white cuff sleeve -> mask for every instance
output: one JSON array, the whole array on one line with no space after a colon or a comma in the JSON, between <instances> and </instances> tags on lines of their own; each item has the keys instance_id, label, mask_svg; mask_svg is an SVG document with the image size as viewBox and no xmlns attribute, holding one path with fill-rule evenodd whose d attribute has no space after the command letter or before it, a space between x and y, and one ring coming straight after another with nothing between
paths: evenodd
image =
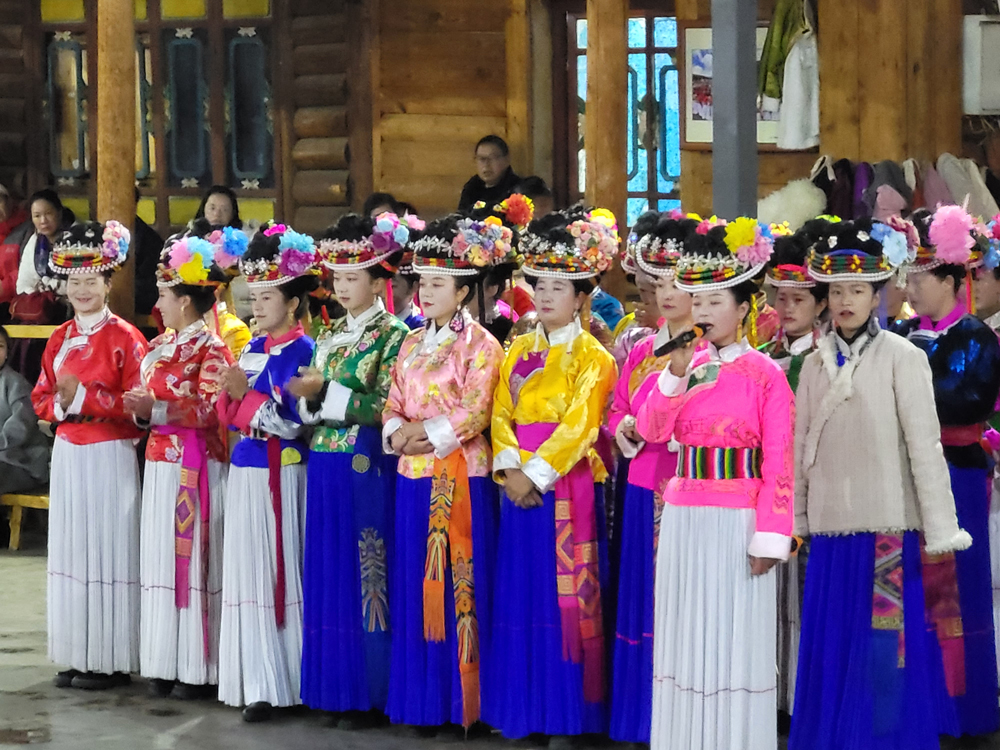
<instances>
[{"instance_id":1,"label":"white cuff sleeve","mask_svg":"<svg viewBox=\"0 0 1000 750\"><path fill-rule=\"evenodd\" d=\"M755 531L751 539L748 550L750 556L761 558L768 558L780 560L789 560L791 545L791 537L773 532Z\"/></svg>"},{"instance_id":2,"label":"white cuff sleeve","mask_svg":"<svg viewBox=\"0 0 1000 750\"><path fill-rule=\"evenodd\" d=\"M523 473L529 478L542 494L549 492L559 478L559 474L543 459L536 455L534 455L525 463L522 469Z\"/></svg>"},{"instance_id":3,"label":"white cuff sleeve","mask_svg":"<svg viewBox=\"0 0 1000 750\"><path fill-rule=\"evenodd\" d=\"M383 428L382 435L383 450L386 455L397 455L391 445L391 436L402 427L406 423L401 417L391 417L385 424Z\"/></svg>"},{"instance_id":4,"label":"white cuff sleeve","mask_svg":"<svg viewBox=\"0 0 1000 750\"><path fill-rule=\"evenodd\" d=\"M679 453L681 449L681 444L674 438L672 436L667 445L667 450L672 453Z\"/></svg>"},{"instance_id":5,"label":"white cuff sleeve","mask_svg":"<svg viewBox=\"0 0 1000 750\"><path fill-rule=\"evenodd\" d=\"M429 440L434 447L435 456L440 459L444 459L456 450L460 449L461 445L447 417L440 415L423 421L423 425Z\"/></svg>"},{"instance_id":6,"label":"white cuff sleeve","mask_svg":"<svg viewBox=\"0 0 1000 750\"><path fill-rule=\"evenodd\" d=\"M616 441L624 457L628 459L634 459L644 446L646 441L634 442L624 435L624 429L630 425L634 427L635 423L635 418L630 415L623 418L616 429L615 434Z\"/></svg>"},{"instance_id":7,"label":"white cuff sleeve","mask_svg":"<svg viewBox=\"0 0 1000 750\"><path fill-rule=\"evenodd\" d=\"M149 423L152 425L166 425L168 422L168 405L166 401L156 400L153 405Z\"/></svg>"},{"instance_id":8,"label":"white cuff sleeve","mask_svg":"<svg viewBox=\"0 0 1000 750\"><path fill-rule=\"evenodd\" d=\"M494 456L493 465L493 471L497 472L515 469L521 469L521 462L520 453L517 449L511 448L505 448Z\"/></svg>"},{"instance_id":9,"label":"white cuff sleeve","mask_svg":"<svg viewBox=\"0 0 1000 750\"><path fill-rule=\"evenodd\" d=\"M320 413L321 417L324 421L337 422L343 422L346 418L346 410L353 391L340 383L330 381L325 398Z\"/></svg>"},{"instance_id":10,"label":"white cuff sleeve","mask_svg":"<svg viewBox=\"0 0 1000 750\"><path fill-rule=\"evenodd\" d=\"M54 401L54 410L56 418L60 421L65 420L67 416L80 414L86 395L86 390L82 383L79 383L73 400L68 408L64 411L57 397Z\"/></svg>"},{"instance_id":11,"label":"white cuff sleeve","mask_svg":"<svg viewBox=\"0 0 1000 750\"><path fill-rule=\"evenodd\" d=\"M668 367L663 370L658 379L658 386L663 396L672 397L680 396L686 391L689 379L689 375L678 377L671 373Z\"/></svg>"}]
</instances>

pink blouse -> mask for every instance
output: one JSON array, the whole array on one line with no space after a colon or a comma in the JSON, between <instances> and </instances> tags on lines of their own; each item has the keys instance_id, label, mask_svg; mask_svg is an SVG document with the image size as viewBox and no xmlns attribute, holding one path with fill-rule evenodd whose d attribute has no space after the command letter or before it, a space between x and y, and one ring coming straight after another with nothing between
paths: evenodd
<instances>
[{"instance_id":1,"label":"pink blouse","mask_svg":"<svg viewBox=\"0 0 1000 750\"><path fill-rule=\"evenodd\" d=\"M616 386L609 414L609 427L625 457L631 459L628 478L629 484L646 489L655 490L661 487L663 482L676 473L677 458L676 443L663 442L635 443L623 435L623 427L629 419L634 420L642 406L656 387L658 376L668 366L669 356L656 357L653 353L657 339L656 334L644 338L634 345L622 367L621 375Z\"/></svg>"},{"instance_id":2,"label":"pink blouse","mask_svg":"<svg viewBox=\"0 0 1000 750\"><path fill-rule=\"evenodd\" d=\"M449 327L440 330L422 327L411 332L404 341L392 373L392 381L383 415L383 447L387 453L392 453L389 441L392 434L405 422L422 421L435 452L429 454L401 457L398 466L399 475L414 479L434 476L434 457L444 458L458 448L464 451L469 477L488 477L491 473L491 455L488 443L482 434L490 425L494 392L504 355L502 347L490 333L464 313L454 319Z\"/></svg>"},{"instance_id":3,"label":"pink blouse","mask_svg":"<svg viewBox=\"0 0 1000 750\"><path fill-rule=\"evenodd\" d=\"M679 379L666 368L637 415L637 431L649 442L664 443L672 436L683 446L711 448L761 448L760 479L723 479L671 478L664 496L665 503L682 506L705 506L756 509L755 530L747 552L754 556L787 560L794 519L794 446L793 442L794 398L783 371L768 357L752 348L744 341L717 350L712 344L696 353L686 375Z\"/></svg>"}]
</instances>

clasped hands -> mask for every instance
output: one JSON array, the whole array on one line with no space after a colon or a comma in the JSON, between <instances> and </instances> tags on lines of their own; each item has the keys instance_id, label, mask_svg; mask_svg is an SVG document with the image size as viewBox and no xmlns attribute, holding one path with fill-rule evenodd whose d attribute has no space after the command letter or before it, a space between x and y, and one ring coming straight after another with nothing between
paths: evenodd
<instances>
[{"instance_id":1,"label":"clasped hands","mask_svg":"<svg viewBox=\"0 0 1000 750\"><path fill-rule=\"evenodd\" d=\"M434 448L427 435L423 422L419 421L405 423L390 436L390 444L394 452L400 455L420 455L432 453Z\"/></svg>"},{"instance_id":2,"label":"clasped hands","mask_svg":"<svg viewBox=\"0 0 1000 750\"><path fill-rule=\"evenodd\" d=\"M140 420L147 422L151 419L152 411L155 401L154 397L151 391L143 387L131 389L123 394L123 403L125 411Z\"/></svg>"}]
</instances>

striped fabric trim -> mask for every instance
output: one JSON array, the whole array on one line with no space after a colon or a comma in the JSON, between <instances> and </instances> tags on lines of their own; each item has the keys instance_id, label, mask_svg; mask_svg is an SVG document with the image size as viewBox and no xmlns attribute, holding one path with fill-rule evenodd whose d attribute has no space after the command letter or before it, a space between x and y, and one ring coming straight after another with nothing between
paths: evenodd
<instances>
[{"instance_id":1,"label":"striped fabric trim","mask_svg":"<svg viewBox=\"0 0 1000 750\"><path fill-rule=\"evenodd\" d=\"M685 445L681 447L677 470L677 477L711 480L734 479L761 479L762 452L760 448L717 448Z\"/></svg>"}]
</instances>

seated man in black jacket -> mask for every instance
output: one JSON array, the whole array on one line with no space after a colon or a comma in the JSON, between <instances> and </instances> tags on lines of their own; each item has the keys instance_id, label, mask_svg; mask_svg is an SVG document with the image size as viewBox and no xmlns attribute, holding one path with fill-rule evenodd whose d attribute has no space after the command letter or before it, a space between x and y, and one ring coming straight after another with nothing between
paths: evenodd
<instances>
[{"instance_id":1,"label":"seated man in black jacket","mask_svg":"<svg viewBox=\"0 0 1000 750\"><path fill-rule=\"evenodd\" d=\"M487 135L478 142L475 151L477 174L468 181L463 188L458 206L458 211L469 211L479 200L491 207L509 197L520 180L510 166L509 149L505 141L497 135Z\"/></svg>"}]
</instances>

